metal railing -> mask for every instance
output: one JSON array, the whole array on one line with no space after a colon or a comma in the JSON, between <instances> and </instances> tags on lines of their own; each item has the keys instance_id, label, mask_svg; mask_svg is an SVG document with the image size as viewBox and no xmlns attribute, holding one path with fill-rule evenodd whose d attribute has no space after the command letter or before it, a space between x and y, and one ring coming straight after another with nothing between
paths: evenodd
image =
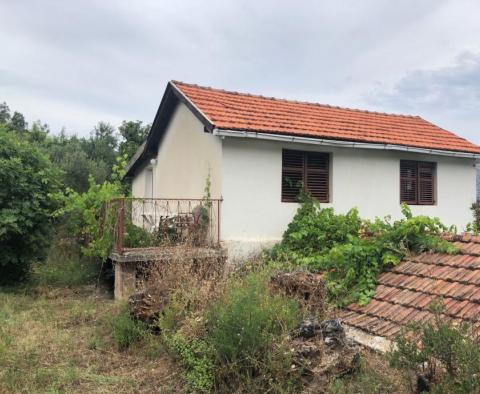
<instances>
[{"instance_id":1,"label":"metal railing","mask_svg":"<svg viewBox=\"0 0 480 394\"><path fill-rule=\"evenodd\" d=\"M113 240L113 252L122 254L126 248L140 248L170 246L183 244L201 247L214 247L220 244L220 208L222 200L218 199L174 199L152 198L118 198L110 201L106 207L105 223L110 222L109 226L112 232Z\"/></svg>"}]
</instances>

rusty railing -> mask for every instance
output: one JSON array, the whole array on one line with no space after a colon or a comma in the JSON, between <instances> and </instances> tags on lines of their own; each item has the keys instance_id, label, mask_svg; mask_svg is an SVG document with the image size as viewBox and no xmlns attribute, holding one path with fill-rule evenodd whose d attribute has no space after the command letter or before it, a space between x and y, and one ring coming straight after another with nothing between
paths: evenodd
<instances>
[{"instance_id":1,"label":"rusty railing","mask_svg":"<svg viewBox=\"0 0 480 394\"><path fill-rule=\"evenodd\" d=\"M106 208L106 216L110 223L113 239L113 252L121 254L128 248L140 248L170 246L183 244L201 247L217 247L220 243L220 208L222 200L216 199L186 199L138 198L119 198L110 201Z\"/></svg>"}]
</instances>

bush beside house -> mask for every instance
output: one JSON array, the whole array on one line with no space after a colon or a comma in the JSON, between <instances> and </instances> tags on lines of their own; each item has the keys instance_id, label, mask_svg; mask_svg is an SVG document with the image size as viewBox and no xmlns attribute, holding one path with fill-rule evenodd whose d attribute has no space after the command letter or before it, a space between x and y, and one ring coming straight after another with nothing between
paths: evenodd
<instances>
[{"instance_id":1,"label":"bush beside house","mask_svg":"<svg viewBox=\"0 0 480 394\"><path fill-rule=\"evenodd\" d=\"M51 163L45 155L32 145L15 137L6 127L0 125L0 244L0 283L7 283L24 279L28 273L32 262L44 258L47 250L52 232L52 215L59 205L58 194L61 190L60 173Z\"/></svg>"}]
</instances>

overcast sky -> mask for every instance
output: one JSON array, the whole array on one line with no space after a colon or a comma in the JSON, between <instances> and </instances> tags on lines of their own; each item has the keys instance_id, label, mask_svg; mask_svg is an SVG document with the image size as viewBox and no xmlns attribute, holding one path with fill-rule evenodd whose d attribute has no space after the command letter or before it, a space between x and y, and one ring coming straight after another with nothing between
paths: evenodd
<instances>
[{"instance_id":1,"label":"overcast sky","mask_svg":"<svg viewBox=\"0 0 480 394\"><path fill-rule=\"evenodd\" d=\"M29 122L39 119L49 124L54 133L65 127L68 132L86 136L100 119L118 125L122 119L152 121L168 80L172 79L227 89L357 108L418 115L480 144L480 1L472 0L405 0L297 1L265 0L167 1L75 0L0 0L0 101L6 101L12 109L23 113Z\"/></svg>"}]
</instances>

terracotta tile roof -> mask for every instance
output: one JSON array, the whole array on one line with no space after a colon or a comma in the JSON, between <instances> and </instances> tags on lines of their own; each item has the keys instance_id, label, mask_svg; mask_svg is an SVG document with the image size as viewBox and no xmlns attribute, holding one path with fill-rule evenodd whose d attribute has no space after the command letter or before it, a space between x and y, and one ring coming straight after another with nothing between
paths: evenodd
<instances>
[{"instance_id":1,"label":"terracotta tile roof","mask_svg":"<svg viewBox=\"0 0 480 394\"><path fill-rule=\"evenodd\" d=\"M399 332L403 326L413 322L424 322L432 317L428 307L433 300L443 300L445 316L456 322L467 321L477 323L480 313L480 237L468 235L448 236L449 240L459 247L462 253L455 255L432 253L425 253L411 258L379 276L376 292L372 300L368 305L361 307L355 304L348 305L340 314L345 324L349 325L375 335L387 337L393 336Z\"/></svg>"},{"instance_id":2,"label":"terracotta tile roof","mask_svg":"<svg viewBox=\"0 0 480 394\"><path fill-rule=\"evenodd\" d=\"M417 116L396 115L342 108L312 103L293 101L227 91L172 81L173 85L185 95L211 122L217 129L239 130L322 138L338 140L398 145L422 148L475 153L480 153L480 147Z\"/></svg>"}]
</instances>

